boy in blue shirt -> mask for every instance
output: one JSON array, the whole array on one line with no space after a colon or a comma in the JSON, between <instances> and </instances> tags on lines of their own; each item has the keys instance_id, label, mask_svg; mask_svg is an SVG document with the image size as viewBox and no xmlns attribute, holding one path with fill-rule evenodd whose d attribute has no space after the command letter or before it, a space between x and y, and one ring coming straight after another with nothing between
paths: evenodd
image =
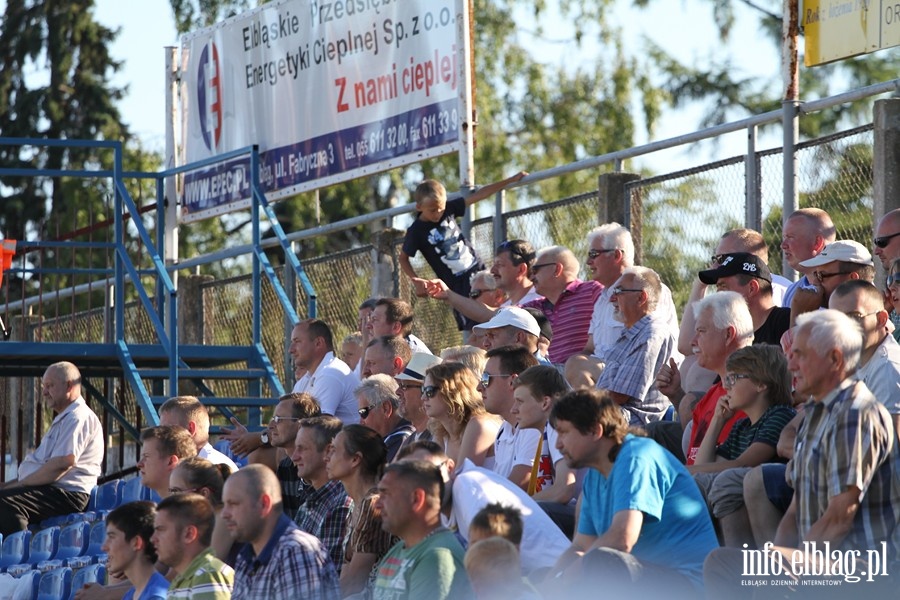
<instances>
[{"instance_id":1,"label":"boy in blue shirt","mask_svg":"<svg viewBox=\"0 0 900 600\"><path fill-rule=\"evenodd\" d=\"M166 600L169 582L156 570L157 552L150 540L154 532L155 505L145 500L125 504L113 510L108 516L106 522L107 537L101 549L108 555L107 569L112 573L123 573L132 586L124 595L123 600Z\"/></svg>"}]
</instances>

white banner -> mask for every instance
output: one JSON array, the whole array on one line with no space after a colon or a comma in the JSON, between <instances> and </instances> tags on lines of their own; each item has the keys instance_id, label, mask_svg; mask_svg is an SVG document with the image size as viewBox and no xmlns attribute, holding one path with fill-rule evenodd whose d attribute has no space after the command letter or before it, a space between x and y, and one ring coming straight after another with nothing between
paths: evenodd
<instances>
[{"instance_id":1,"label":"white banner","mask_svg":"<svg viewBox=\"0 0 900 600\"><path fill-rule=\"evenodd\" d=\"M458 38L463 0L287 0L268 4L183 38L184 64L182 75L184 158L186 164L258 143L261 151L260 180L269 200L275 199L459 150L463 61L468 59ZM181 218L188 222L249 206L249 156L185 174Z\"/></svg>"}]
</instances>

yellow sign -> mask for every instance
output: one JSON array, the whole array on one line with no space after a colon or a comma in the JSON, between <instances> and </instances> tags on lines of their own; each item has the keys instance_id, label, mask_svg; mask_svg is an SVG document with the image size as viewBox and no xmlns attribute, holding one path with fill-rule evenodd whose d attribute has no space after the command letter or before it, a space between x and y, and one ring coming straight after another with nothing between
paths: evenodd
<instances>
[{"instance_id":1,"label":"yellow sign","mask_svg":"<svg viewBox=\"0 0 900 600\"><path fill-rule=\"evenodd\" d=\"M805 52L804 61L806 66L814 66L894 46L900 45L900 0L804 0L801 5L800 24L805 33Z\"/></svg>"}]
</instances>

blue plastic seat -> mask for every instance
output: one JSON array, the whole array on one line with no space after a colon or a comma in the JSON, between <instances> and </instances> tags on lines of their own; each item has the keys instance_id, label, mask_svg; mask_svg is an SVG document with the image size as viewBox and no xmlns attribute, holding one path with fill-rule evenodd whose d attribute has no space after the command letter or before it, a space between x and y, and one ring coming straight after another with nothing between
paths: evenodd
<instances>
[{"instance_id":1,"label":"blue plastic seat","mask_svg":"<svg viewBox=\"0 0 900 600\"><path fill-rule=\"evenodd\" d=\"M106 584L106 569L104 565L100 564L91 564L75 571L72 579L69 600L74 600L75 593L88 583L95 583Z\"/></svg>"},{"instance_id":2,"label":"blue plastic seat","mask_svg":"<svg viewBox=\"0 0 900 600\"><path fill-rule=\"evenodd\" d=\"M66 526L60 531L57 552L55 558L42 561L36 564L36 568L42 572L52 569L63 567L73 567L82 566L91 562L90 558L84 556L89 544L89 538L91 526L88 522L80 521Z\"/></svg>"},{"instance_id":3,"label":"blue plastic seat","mask_svg":"<svg viewBox=\"0 0 900 600\"><path fill-rule=\"evenodd\" d=\"M34 570L28 570L16 576L17 579L30 579L31 597L35 599L38 595L39 584L41 577L41 572Z\"/></svg>"},{"instance_id":4,"label":"blue plastic seat","mask_svg":"<svg viewBox=\"0 0 900 600\"><path fill-rule=\"evenodd\" d=\"M107 482L97 487L96 505L93 510L98 512L103 511L110 511L119 506L121 499L121 480L118 479Z\"/></svg>"},{"instance_id":5,"label":"blue plastic seat","mask_svg":"<svg viewBox=\"0 0 900 600\"><path fill-rule=\"evenodd\" d=\"M72 579L72 570L66 567L63 567L44 572L41 576L38 587L37 600L61 600L67 598L71 595Z\"/></svg>"},{"instance_id":6,"label":"blue plastic seat","mask_svg":"<svg viewBox=\"0 0 900 600\"><path fill-rule=\"evenodd\" d=\"M663 418L662 416L662 421L669 422L675 422L677 415L674 405L670 404L665 412Z\"/></svg>"},{"instance_id":7,"label":"blue plastic seat","mask_svg":"<svg viewBox=\"0 0 900 600\"><path fill-rule=\"evenodd\" d=\"M148 499L150 490L142 485L140 477L136 476L122 483L120 489L120 505L126 503Z\"/></svg>"},{"instance_id":8,"label":"blue plastic seat","mask_svg":"<svg viewBox=\"0 0 900 600\"><path fill-rule=\"evenodd\" d=\"M8 535L4 538L0 550L0 569L5 570L12 565L24 563L29 557L31 535L30 531L25 530Z\"/></svg>"},{"instance_id":9,"label":"blue plastic seat","mask_svg":"<svg viewBox=\"0 0 900 600\"><path fill-rule=\"evenodd\" d=\"M93 557L106 556L102 549L106 536L106 526L104 522L100 521L93 524L90 531L89 538L89 544L85 554Z\"/></svg>"}]
</instances>

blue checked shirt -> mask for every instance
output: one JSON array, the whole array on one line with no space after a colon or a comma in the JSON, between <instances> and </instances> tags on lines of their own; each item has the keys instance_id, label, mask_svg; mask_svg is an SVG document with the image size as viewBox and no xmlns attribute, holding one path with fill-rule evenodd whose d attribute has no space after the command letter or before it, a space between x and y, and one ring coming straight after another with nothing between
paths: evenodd
<instances>
[{"instance_id":1,"label":"blue checked shirt","mask_svg":"<svg viewBox=\"0 0 900 600\"><path fill-rule=\"evenodd\" d=\"M336 480L330 480L319 489L308 488L305 502L299 508L294 520L299 529L315 536L321 541L337 569L338 573L343 562L343 544L349 523L353 502L347 494L341 482Z\"/></svg>"},{"instance_id":2,"label":"blue checked shirt","mask_svg":"<svg viewBox=\"0 0 900 600\"><path fill-rule=\"evenodd\" d=\"M322 544L314 537L299 530L289 518L282 513L271 538L260 554L256 557L251 544L246 544L237 559L232 600L336 600L340 599L339 579L332 563Z\"/></svg>"},{"instance_id":3,"label":"blue checked shirt","mask_svg":"<svg viewBox=\"0 0 900 600\"><path fill-rule=\"evenodd\" d=\"M641 424L660 420L668 408L670 402L657 388L655 383L656 375L675 351L676 342L666 321L655 314L647 314L631 327L624 330L607 355L606 365L595 387L630 396L629 400L621 407L630 424Z\"/></svg>"}]
</instances>

